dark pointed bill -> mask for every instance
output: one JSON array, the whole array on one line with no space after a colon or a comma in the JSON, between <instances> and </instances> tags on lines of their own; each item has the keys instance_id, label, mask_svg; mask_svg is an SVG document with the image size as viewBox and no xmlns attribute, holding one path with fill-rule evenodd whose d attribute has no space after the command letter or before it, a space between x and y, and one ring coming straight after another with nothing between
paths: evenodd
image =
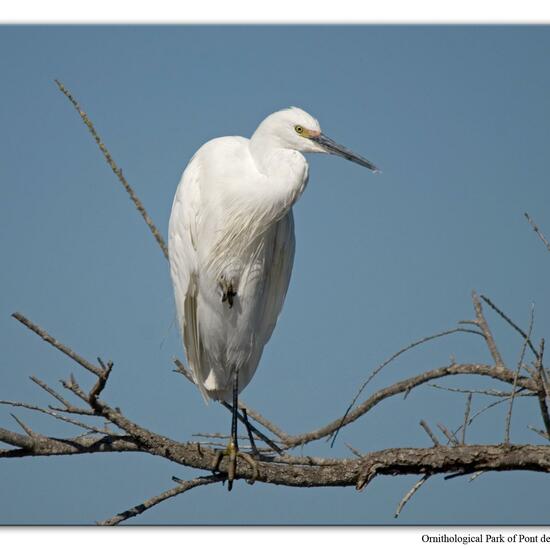
<instances>
[{"instance_id":1,"label":"dark pointed bill","mask_svg":"<svg viewBox=\"0 0 550 550\"><path fill-rule=\"evenodd\" d=\"M380 173L380 170L371 162L365 158L356 154L345 147L337 143L322 133L319 135L310 137L311 140L321 145L325 149L327 153L339 156L356 163L369 169L375 173Z\"/></svg>"}]
</instances>

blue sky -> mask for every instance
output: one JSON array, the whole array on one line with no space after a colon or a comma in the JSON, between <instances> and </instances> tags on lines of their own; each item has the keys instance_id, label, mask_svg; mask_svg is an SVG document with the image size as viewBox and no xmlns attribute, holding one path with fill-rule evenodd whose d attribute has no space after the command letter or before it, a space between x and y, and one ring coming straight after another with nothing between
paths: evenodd
<instances>
[{"instance_id":1,"label":"blue sky","mask_svg":"<svg viewBox=\"0 0 550 550\"><path fill-rule=\"evenodd\" d=\"M458 320L472 317L471 290L487 294L524 327L528 324L530 305L535 302L535 340L549 335L549 256L522 216L525 210L550 234L550 195L547 170L550 110L550 30L546 27L309 26L256 27L0 26L2 90L0 124L4 132L0 154L0 242L4 268L0 270L1 398L49 403L27 377L32 374L52 383L74 371L84 383L87 376L9 317L19 310L86 357L112 359L116 366L105 397L138 423L183 441L194 433L228 431L230 418L218 405L205 406L198 391L172 372L171 358L183 353L174 323L173 299L166 261L70 105L52 82L57 77L76 95L160 229L165 235L172 198L183 169L197 147L219 135L249 135L267 114L293 104L317 116L326 134L375 162L384 172L378 176L335 157L310 156L310 185L295 209L297 244L294 271L284 310L255 378L241 397L292 434L315 428L343 413L359 385L380 362L413 340L454 326ZM546 523L547 478L534 473L488 474L474 481L431 479L395 521L392 512L416 478L379 478L362 494L351 488L297 490L239 483L230 495L223 487L206 487L169 501L137 519L135 523L312 523L317 524ZM0 523L88 523L105 518L172 486L171 476L186 477L193 473L147 456L97 456L9 460L0 465L0 481L10 500L0 499ZM334 450L322 441L304 452L348 457L347 443L363 451L430 444L418 421L458 426L464 414L464 396L426 388L386 403L340 434ZM373 381L371 390L450 361L490 361L488 353L474 337L452 336L404 356ZM502 442L505 409L495 406L471 428L471 442ZM524 426L539 423L535 403L520 402L515 408L511 436L516 442L542 442ZM496 317L488 316L509 366L517 363L522 342ZM27 412L19 414L35 428L56 435L75 435L73 430ZM5 407L0 416L3 426L17 428ZM473 380L445 381L450 386L476 387ZM483 398L474 398L474 410L483 407Z\"/></svg>"}]
</instances>

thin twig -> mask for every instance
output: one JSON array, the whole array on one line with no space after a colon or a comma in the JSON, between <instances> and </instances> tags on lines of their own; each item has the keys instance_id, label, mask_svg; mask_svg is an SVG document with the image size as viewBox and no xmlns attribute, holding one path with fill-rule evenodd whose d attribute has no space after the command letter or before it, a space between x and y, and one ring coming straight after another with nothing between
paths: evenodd
<instances>
[{"instance_id":1,"label":"thin twig","mask_svg":"<svg viewBox=\"0 0 550 550\"><path fill-rule=\"evenodd\" d=\"M410 490L406 493L400 502L394 515L394 518L397 518L400 514L403 508L412 497L418 490L431 476L430 474L426 474L412 486Z\"/></svg>"},{"instance_id":2,"label":"thin twig","mask_svg":"<svg viewBox=\"0 0 550 550\"><path fill-rule=\"evenodd\" d=\"M232 436L219 433L204 433L198 432L200 433L191 433L192 437L202 437L212 439L219 439L228 440L232 438L230 437ZM246 436L238 436L237 438L238 440L249 441L249 438Z\"/></svg>"},{"instance_id":3,"label":"thin twig","mask_svg":"<svg viewBox=\"0 0 550 550\"><path fill-rule=\"evenodd\" d=\"M184 376L188 381L194 385L196 385L192 375L191 373L180 360L176 357L175 358L174 356L173 361L176 366L176 372L178 372Z\"/></svg>"},{"instance_id":4,"label":"thin twig","mask_svg":"<svg viewBox=\"0 0 550 550\"><path fill-rule=\"evenodd\" d=\"M470 412L471 408L472 397L472 393L469 393L467 398L465 410L464 421L463 425L461 442L464 446L465 443L466 431L469 421Z\"/></svg>"},{"instance_id":5,"label":"thin twig","mask_svg":"<svg viewBox=\"0 0 550 550\"><path fill-rule=\"evenodd\" d=\"M142 503L101 522L98 522L98 525L105 526L114 526L128 519L139 515L160 503L168 499L188 491L193 488L218 482L225 479L226 475L214 475L206 477L201 477L188 481L183 481L176 478L172 479L178 483L177 486L147 500Z\"/></svg>"},{"instance_id":6,"label":"thin twig","mask_svg":"<svg viewBox=\"0 0 550 550\"><path fill-rule=\"evenodd\" d=\"M477 294L474 290L472 293L472 298L476 315L476 323L483 333L488 347L496 367L505 368L505 364L499 352L490 329L484 316L482 307Z\"/></svg>"},{"instance_id":7,"label":"thin twig","mask_svg":"<svg viewBox=\"0 0 550 550\"><path fill-rule=\"evenodd\" d=\"M116 164L107 148L98 134L92 122L88 116L82 109L77 101L67 88L56 78L55 82L61 92L66 96L78 113L96 142L106 161L125 189L153 235L167 260L168 258L168 250L164 240L161 234L148 214L139 198L124 176L121 169Z\"/></svg>"},{"instance_id":8,"label":"thin twig","mask_svg":"<svg viewBox=\"0 0 550 550\"><path fill-rule=\"evenodd\" d=\"M472 415L469 421L470 426L471 425L475 419L484 413L488 410L494 407L507 402L509 401L509 397L504 397L506 398L498 399L480 409L476 413ZM516 394L516 398L518 396L519 392Z\"/></svg>"},{"instance_id":9,"label":"thin twig","mask_svg":"<svg viewBox=\"0 0 550 550\"><path fill-rule=\"evenodd\" d=\"M511 392L506 392L498 390L479 390L459 388L454 388L437 384L427 384L427 386L437 389L452 392L470 394L476 394L488 396L493 397L511 397ZM531 396L535 395L535 391L528 394L524 394L526 397L527 395Z\"/></svg>"},{"instance_id":10,"label":"thin twig","mask_svg":"<svg viewBox=\"0 0 550 550\"><path fill-rule=\"evenodd\" d=\"M57 340L40 327L32 322L20 313L16 312L11 315L13 317L43 339L45 341L63 353L89 371L97 376L101 376L102 370L95 366L85 359Z\"/></svg>"},{"instance_id":11,"label":"thin twig","mask_svg":"<svg viewBox=\"0 0 550 550\"><path fill-rule=\"evenodd\" d=\"M488 410L495 406L508 402L511 396L511 392L510 394L504 394L503 398L492 402L479 410L475 414L471 415L468 421L469 427L477 417L484 413ZM531 392L527 393L522 387L521 389L517 391L515 397L533 397L537 392ZM462 424L452 432L455 436L464 429L464 425Z\"/></svg>"},{"instance_id":12,"label":"thin twig","mask_svg":"<svg viewBox=\"0 0 550 550\"><path fill-rule=\"evenodd\" d=\"M362 453L347 443L345 443L345 445L353 454L359 458L360 458L364 457L364 453Z\"/></svg>"},{"instance_id":13,"label":"thin twig","mask_svg":"<svg viewBox=\"0 0 550 550\"><path fill-rule=\"evenodd\" d=\"M529 223L532 227L535 232L539 237L546 247L549 252L550 250L550 244L533 220L531 218L527 212L525 212L524 215Z\"/></svg>"},{"instance_id":14,"label":"thin twig","mask_svg":"<svg viewBox=\"0 0 550 550\"><path fill-rule=\"evenodd\" d=\"M98 428L73 419L60 414L49 409L46 409L36 405L25 403L6 400L0 400L0 404L6 405L18 408L22 408L39 412L50 416L56 419L88 430L97 433L102 433L108 435L117 435L113 432L108 430Z\"/></svg>"},{"instance_id":15,"label":"thin twig","mask_svg":"<svg viewBox=\"0 0 550 550\"><path fill-rule=\"evenodd\" d=\"M92 407L92 409L97 401L97 399L103 390L107 382L113 366L113 364L110 360L105 366L99 357L98 360L102 366L102 373L98 378L95 384L89 393L88 400Z\"/></svg>"},{"instance_id":16,"label":"thin twig","mask_svg":"<svg viewBox=\"0 0 550 550\"><path fill-rule=\"evenodd\" d=\"M452 364L447 366L434 369L395 383L387 387L377 391L350 412L345 420L344 425L348 425L367 413L380 403L393 396L407 392L432 380L448 376L462 374L486 376L511 384L514 378L514 372L504 367L498 367L482 364ZM296 447L320 439L329 435L342 424L342 418L339 418L318 429L309 432L288 437L285 441L287 448ZM535 382L530 378L520 378L517 385L534 392L537 388Z\"/></svg>"},{"instance_id":17,"label":"thin twig","mask_svg":"<svg viewBox=\"0 0 550 550\"><path fill-rule=\"evenodd\" d=\"M480 295L481 299L488 305L503 319L515 330L522 336L522 338L527 340L527 344L535 356L538 357L538 353L528 335L515 323L509 317L485 295Z\"/></svg>"},{"instance_id":18,"label":"thin twig","mask_svg":"<svg viewBox=\"0 0 550 550\"><path fill-rule=\"evenodd\" d=\"M342 423L336 430L332 436L331 447L333 447L338 434L346 419L348 414L352 409L365 388L376 375L385 367L401 355L406 352L420 345L432 340L448 335L456 333L471 333L483 336L480 332L471 329L455 328L422 338L413 342L395 353L373 370L367 379L360 387L344 414L342 418Z\"/></svg>"},{"instance_id":19,"label":"thin twig","mask_svg":"<svg viewBox=\"0 0 550 550\"><path fill-rule=\"evenodd\" d=\"M550 396L548 393L548 388L545 382L545 374L543 366L544 348L544 339L541 340L539 356L536 362L537 373L536 377L539 389L537 395L542 418L548 435L550 436L550 416L546 400Z\"/></svg>"},{"instance_id":20,"label":"thin twig","mask_svg":"<svg viewBox=\"0 0 550 550\"><path fill-rule=\"evenodd\" d=\"M548 432L548 433L541 430L530 425L528 425L528 428L536 433L545 439L549 441L550 441L550 432Z\"/></svg>"},{"instance_id":21,"label":"thin twig","mask_svg":"<svg viewBox=\"0 0 550 550\"><path fill-rule=\"evenodd\" d=\"M46 383L34 376L28 377L36 384L64 405L68 409L72 408L71 403L64 398L57 392L47 385Z\"/></svg>"},{"instance_id":22,"label":"thin twig","mask_svg":"<svg viewBox=\"0 0 550 550\"><path fill-rule=\"evenodd\" d=\"M14 418L14 419L25 432L30 437L34 438L36 437L36 433L32 430L22 421L14 414L11 414L12 418Z\"/></svg>"},{"instance_id":23,"label":"thin twig","mask_svg":"<svg viewBox=\"0 0 550 550\"><path fill-rule=\"evenodd\" d=\"M426 432L434 444L436 446L440 446L440 442L424 420L420 420L420 424L422 427Z\"/></svg>"},{"instance_id":24,"label":"thin twig","mask_svg":"<svg viewBox=\"0 0 550 550\"><path fill-rule=\"evenodd\" d=\"M508 411L505 423L505 436L504 440L505 444L509 444L510 440L510 433L513 405L516 393L517 383L524 358L528 342L530 339L534 322L534 304L532 304L530 312L530 320L527 334L525 336L514 378L514 382L512 388L512 394L510 398Z\"/></svg>"},{"instance_id":25,"label":"thin twig","mask_svg":"<svg viewBox=\"0 0 550 550\"><path fill-rule=\"evenodd\" d=\"M437 423L438 427L447 438L449 443L450 443L454 445L458 445L459 443L458 439L457 439L455 434L449 430L446 426L441 423Z\"/></svg>"}]
</instances>

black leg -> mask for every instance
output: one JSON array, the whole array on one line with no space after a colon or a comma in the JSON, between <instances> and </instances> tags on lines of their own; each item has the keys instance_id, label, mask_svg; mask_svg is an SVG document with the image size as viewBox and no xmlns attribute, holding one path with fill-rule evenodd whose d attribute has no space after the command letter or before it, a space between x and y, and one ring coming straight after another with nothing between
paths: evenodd
<instances>
[{"instance_id":1,"label":"black leg","mask_svg":"<svg viewBox=\"0 0 550 550\"><path fill-rule=\"evenodd\" d=\"M233 376L233 400L232 407L233 407L232 414L232 421L231 432L232 440L236 450L238 450L237 433L237 424L238 402L238 370L235 368Z\"/></svg>"},{"instance_id":2,"label":"black leg","mask_svg":"<svg viewBox=\"0 0 550 550\"><path fill-rule=\"evenodd\" d=\"M248 423L245 421L244 416L237 411L237 419L247 426L247 430L248 429L260 439L269 446L276 452L281 455L283 454L283 450L277 446L274 442L259 430L251 423L248 420ZM228 411L233 412L233 408L230 404L225 401L220 402Z\"/></svg>"},{"instance_id":3,"label":"black leg","mask_svg":"<svg viewBox=\"0 0 550 550\"><path fill-rule=\"evenodd\" d=\"M238 371L235 367L233 375L233 396L232 411L231 434L231 438L229 446L228 484L228 490L231 492L236 469L236 462L238 450L237 429L238 398Z\"/></svg>"},{"instance_id":4,"label":"black leg","mask_svg":"<svg viewBox=\"0 0 550 550\"><path fill-rule=\"evenodd\" d=\"M242 408L242 413L244 417L245 424L248 434L249 440L251 445L252 453L253 456L256 457L259 455L254 438L253 437L251 429L251 426L248 419L247 412L245 408Z\"/></svg>"}]
</instances>

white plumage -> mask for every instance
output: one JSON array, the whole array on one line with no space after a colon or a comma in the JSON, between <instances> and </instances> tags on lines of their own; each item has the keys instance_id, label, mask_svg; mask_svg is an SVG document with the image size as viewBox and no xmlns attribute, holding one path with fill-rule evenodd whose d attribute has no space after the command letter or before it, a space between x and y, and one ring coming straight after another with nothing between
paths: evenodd
<instances>
[{"instance_id":1,"label":"white plumage","mask_svg":"<svg viewBox=\"0 0 550 550\"><path fill-rule=\"evenodd\" d=\"M374 165L337 144L322 134L317 120L301 109L289 108L272 114L263 121L250 139L235 136L213 139L199 149L186 167L175 195L169 225L169 257L178 318L182 333L188 364L205 399L231 400L234 369L238 370L238 392L247 386L256 371L264 347L271 336L287 292L293 263L295 244L292 207L304 190L308 180L308 165L301 152L326 152L336 154L375 170Z\"/></svg>"}]
</instances>

